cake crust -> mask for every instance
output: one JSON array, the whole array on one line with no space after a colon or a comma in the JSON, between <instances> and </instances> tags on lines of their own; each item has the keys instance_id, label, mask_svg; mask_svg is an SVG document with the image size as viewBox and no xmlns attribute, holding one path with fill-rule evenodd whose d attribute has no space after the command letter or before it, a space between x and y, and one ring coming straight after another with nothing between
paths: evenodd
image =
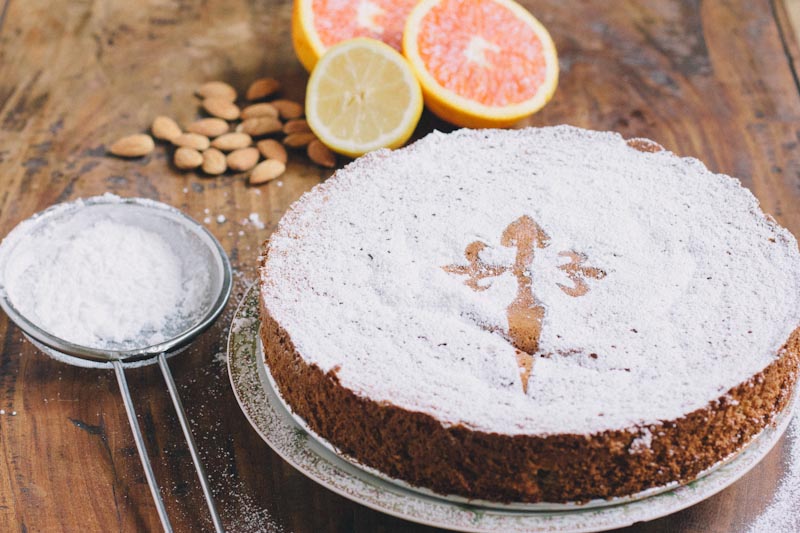
<instances>
[{"instance_id":1,"label":"cake crust","mask_svg":"<svg viewBox=\"0 0 800 533\"><path fill-rule=\"evenodd\" d=\"M296 350L288 334L261 303L261 335L266 362L285 402L317 432L347 455L394 478L441 493L488 501L535 503L539 502L566 503L624 496L675 482L684 483L743 448L789 404L796 383L800 353L800 328L794 331L772 364L707 405L680 418L629 430L606 431L589 435L568 434L547 436L507 435L477 431L458 425L447 427L428 414L410 411L386 402L377 402L359 395L341 385L334 369L325 373L317 365L307 363ZM647 445L636 446L645 434Z\"/></svg>"}]
</instances>

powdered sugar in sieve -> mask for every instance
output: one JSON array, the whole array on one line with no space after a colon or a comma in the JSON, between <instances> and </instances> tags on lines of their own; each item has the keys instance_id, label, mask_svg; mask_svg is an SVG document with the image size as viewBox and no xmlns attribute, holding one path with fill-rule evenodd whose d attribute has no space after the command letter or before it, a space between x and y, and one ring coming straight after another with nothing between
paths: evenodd
<instances>
[{"instance_id":1,"label":"powdered sugar in sieve","mask_svg":"<svg viewBox=\"0 0 800 533\"><path fill-rule=\"evenodd\" d=\"M167 354L177 352L213 323L229 298L231 287L231 268L227 256L215 238L199 224L171 206L145 199L124 199L109 194L54 206L19 224L0 244L0 305L33 343L52 357L75 365L114 368L146 475L165 531L172 531L146 451L123 370L131 365L159 363L190 451L217 531L223 531L166 358Z\"/></svg>"}]
</instances>

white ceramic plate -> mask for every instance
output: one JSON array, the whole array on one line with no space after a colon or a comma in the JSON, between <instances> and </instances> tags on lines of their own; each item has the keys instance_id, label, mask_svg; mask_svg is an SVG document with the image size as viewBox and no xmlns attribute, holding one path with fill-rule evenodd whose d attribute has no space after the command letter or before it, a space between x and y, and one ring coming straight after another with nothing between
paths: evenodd
<instances>
[{"instance_id":1,"label":"white ceramic plate","mask_svg":"<svg viewBox=\"0 0 800 533\"><path fill-rule=\"evenodd\" d=\"M334 447L308 430L307 426L289 412L274 387L260 353L258 337L259 319L258 291L253 286L244 296L233 319L228 342L228 368L233 390L245 415L258 433L276 453L305 475L327 488L353 501L388 514L423 524L460 531L491 532L583 532L608 530L658 518L681 510L716 494L743 476L765 456L778 441L788 425L789 416L780 416L775 427L769 427L737 456L715 467L693 482L670 490L656 489L625 499L589 502L583 505L571 504L524 506L468 502L462 498L438 495L386 477L336 453Z\"/></svg>"}]
</instances>

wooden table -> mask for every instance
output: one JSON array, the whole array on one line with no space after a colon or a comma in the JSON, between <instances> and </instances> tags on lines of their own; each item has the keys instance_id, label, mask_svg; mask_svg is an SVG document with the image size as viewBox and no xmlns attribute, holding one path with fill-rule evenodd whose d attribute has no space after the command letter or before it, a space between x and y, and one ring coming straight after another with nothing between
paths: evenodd
<instances>
[{"instance_id":1,"label":"wooden table","mask_svg":"<svg viewBox=\"0 0 800 533\"><path fill-rule=\"evenodd\" d=\"M433 530L367 510L316 485L279 459L250 428L232 394L222 359L232 308L253 279L259 249L288 205L329 174L297 154L281 182L250 189L239 174L210 179L172 169L163 148L142 161L126 161L105 156L106 145L122 134L145 130L154 116L163 112L185 123L198 113L193 91L203 81L223 78L242 90L256 77L269 74L284 81L288 98L302 99L307 77L291 50L289 34L290 2L236 0L120 2L0 0L0 237L31 214L57 202L108 192L153 198L176 206L207 224L229 253L238 276L229 310L191 349L171 362L225 522L231 531L252 532L259 530L388 532ZM572 2L533 0L524 2L550 29L560 53L561 81L553 101L529 122L533 125L568 124L654 139L679 154L701 158L712 170L738 176L759 197L765 209L796 234L800 234L800 97L796 67L800 54L788 21L799 6L774 0L607 2L603 0ZM0 530L28 532L77 531L159 531L159 526L112 372L69 367L44 356L0 313L0 461ZM157 367L130 372L130 380L156 473L177 531L210 530L199 488ZM780 445L752 473L722 493L693 508L628 531L739 531L766 506L780 477L785 446ZM426 114L418 133L451 128ZM265 227L244 222L251 213L258 213Z\"/></svg>"}]
</instances>

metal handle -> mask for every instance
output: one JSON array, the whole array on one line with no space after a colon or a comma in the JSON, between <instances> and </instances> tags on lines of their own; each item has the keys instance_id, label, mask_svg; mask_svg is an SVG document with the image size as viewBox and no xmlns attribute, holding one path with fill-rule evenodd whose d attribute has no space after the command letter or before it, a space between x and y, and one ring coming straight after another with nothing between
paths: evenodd
<instances>
[{"instance_id":1,"label":"metal handle","mask_svg":"<svg viewBox=\"0 0 800 533\"><path fill-rule=\"evenodd\" d=\"M194 439L187 421L186 416L171 373L167 362L166 357L163 353L158 355L158 363L164 377L188 447L196 470L199 481L205 497L216 533L225 533L213 500L207 477L199 457Z\"/></svg>"},{"instance_id":2,"label":"metal handle","mask_svg":"<svg viewBox=\"0 0 800 533\"><path fill-rule=\"evenodd\" d=\"M133 433L134 439L151 493L160 519L165 533L172 533L172 527L170 523L162 497L151 466L141 431L137 419L132 399L129 390L123 367L121 361L113 361L113 365L131 429Z\"/></svg>"},{"instance_id":3,"label":"metal handle","mask_svg":"<svg viewBox=\"0 0 800 533\"><path fill-rule=\"evenodd\" d=\"M138 422L122 364L120 361L113 361L114 368L125 408L145 474L155 505L165 533L172 533L173 531L149 458ZM224 533L224 529L214 503L206 474L203 467L173 378L164 353L158 355L158 363L164 378L177 415L205 497L216 533Z\"/></svg>"}]
</instances>

